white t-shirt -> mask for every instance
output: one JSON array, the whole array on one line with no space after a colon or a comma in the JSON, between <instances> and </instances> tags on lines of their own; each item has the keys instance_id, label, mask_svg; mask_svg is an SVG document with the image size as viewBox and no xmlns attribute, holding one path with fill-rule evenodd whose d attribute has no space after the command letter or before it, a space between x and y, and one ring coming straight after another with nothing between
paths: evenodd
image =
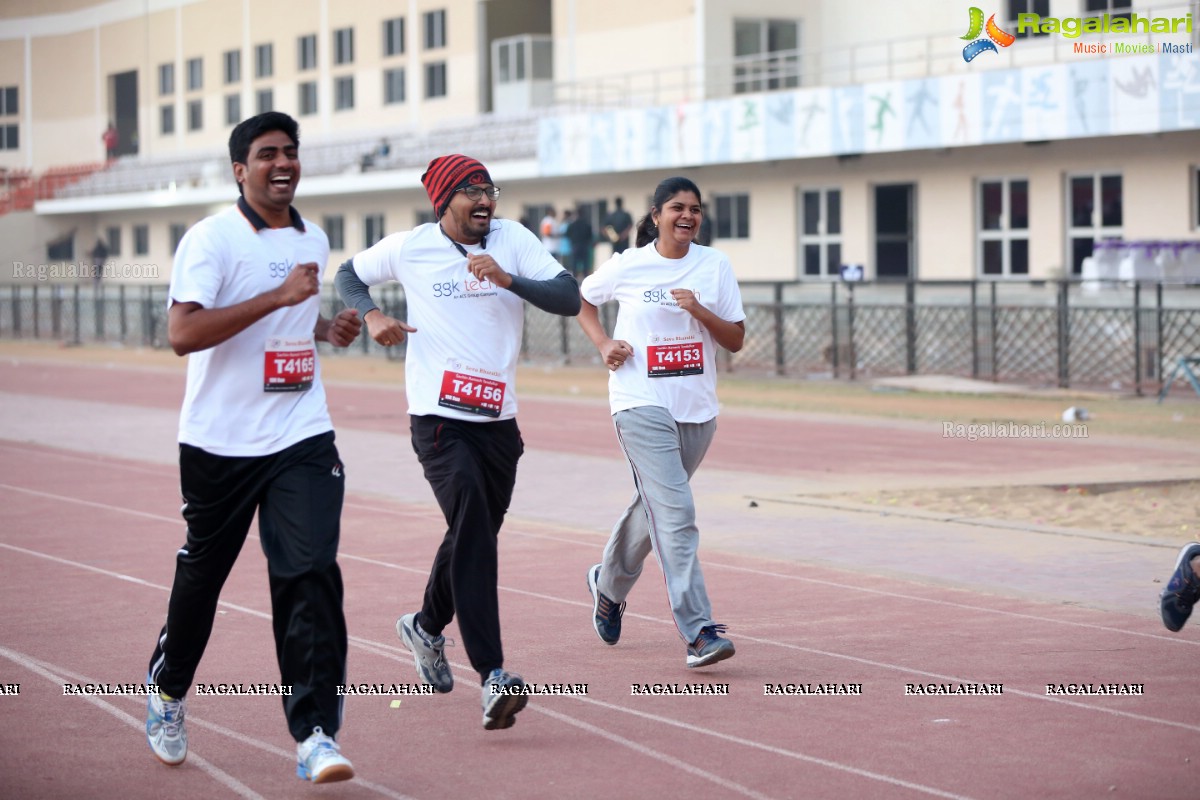
<instances>
[{"instance_id":1,"label":"white t-shirt","mask_svg":"<svg viewBox=\"0 0 1200 800\"><path fill-rule=\"evenodd\" d=\"M186 392L180 418L179 441L221 456L260 456L274 454L304 439L332 430L313 339L320 308L319 295L294 306L278 309L217 346L189 354ZM168 304L194 302L206 309L229 307L279 287L294 264L315 262L324 270L329 254L328 238L319 227L293 213L293 219L305 228L257 229L262 220L250 209L247 216L236 204L196 224L184 236L175 255Z\"/></svg>"},{"instance_id":2,"label":"white t-shirt","mask_svg":"<svg viewBox=\"0 0 1200 800\"><path fill-rule=\"evenodd\" d=\"M515 380L523 328L524 300L509 291L473 277L461 252L436 223L426 223L409 232L392 234L353 258L353 267L360 280L370 287L392 280L402 284L407 304L407 323L418 330L408 335L405 368L406 393L410 415L434 415L474 422L513 418L517 412ZM535 280L549 280L564 271L534 235L512 220L494 220L483 245L459 245L470 254L489 254L507 273Z\"/></svg>"},{"instance_id":3,"label":"white t-shirt","mask_svg":"<svg viewBox=\"0 0 1200 800\"><path fill-rule=\"evenodd\" d=\"M716 417L718 410L716 391L716 344L710 332L677 304L669 292L675 288L691 289L701 304L723 320L736 323L745 320L739 287L728 259L719 251L692 243L683 259L663 258L652 243L615 255L582 282L581 297L597 306L614 299L620 304L613 337L628 342L635 352L621 366L608 377L611 413L647 405L664 407L677 422L701 423Z\"/></svg>"}]
</instances>

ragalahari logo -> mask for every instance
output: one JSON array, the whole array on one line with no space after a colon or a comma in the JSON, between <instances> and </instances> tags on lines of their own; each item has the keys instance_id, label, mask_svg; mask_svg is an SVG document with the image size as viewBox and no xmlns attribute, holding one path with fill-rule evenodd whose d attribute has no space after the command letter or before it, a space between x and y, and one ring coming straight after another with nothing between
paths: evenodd
<instances>
[{"instance_id":1,"label":"ragalahari logo","mask_svg":"<svg viewBox=\"0 0 1200 800\"><path fill-rule=\"evenodd\" d=\"M963 55L965 62L970 62L983 52L989 51L998 53L996 45L1003 47L1009 47L1015 40L1015 36L1004 31L995 23L995 14L989 17L985 27L983 10L972 6L969 10L970 22L968 32L961 39L970 41L963 49ZM979 38L986 30L987 38Z\"/></svg>"}]
</instances>

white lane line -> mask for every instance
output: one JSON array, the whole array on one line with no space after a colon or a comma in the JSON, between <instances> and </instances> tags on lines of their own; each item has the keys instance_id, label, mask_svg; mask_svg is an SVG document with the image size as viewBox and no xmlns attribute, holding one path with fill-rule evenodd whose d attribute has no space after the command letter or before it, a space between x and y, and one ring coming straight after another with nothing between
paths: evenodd
<instances>
[{"instance_id":1,"label":"white lane line","mask_svg":"<svg viewBox=\"0 0 1200 800\"><path fill-rule=\"evenodd\" d=\"M884 669L950 682L976 683L980 681L941 674L915 668L802 646L765 638L742 635L738 638L763 644L862 664ZM1039 701L1049 702L1141 721L1165 725L1199 733L1200 726L1080 702L1054 696L1046 696L1009 688L1008 693ZM0 547L85 569L148 587L169 591L168 587L150 583L133 577L1 542ZM343 552L338 557L392 569L424 575L427 571L377 559L354 556ZM507 587L499 587L504 591L560 604L587 607L588 603ZM59 500L103 507L109 510L145 516L149 515L120 507L12 487L18 490L55 498ZM270 620L267 613L221 601L220 605ZM658 624L673 625L671 621L635 613L626 613L630 616ZM355 641L365 646L374 644L367 640L354 637ZM1117 629L1110 629L1117 633L1133 633ZM1168 641L1189 641L1172 639L1161 636ZM965 607L970 610L982 610L969 606ZM0 488L11 488L4 484L0 484Z\"/></svg>"},{"instance_id":2,"label":"white lane line","mask_svg":"<svg viewBox=\"0 0 1200 800\"><path fill-rule=\"evenodd\" d=\"M1127 635L1191 646L1200 646L1200 640L1130 630L1108 626L1062 619L918 596L866 587L727 564L706 559L704 566L795 581L884 597L1034 621ZM0 483L0 489L6 489L51 499L70 502L177 524L182 524L182 517L167 517L97 502L43 492ZM594 548L594 544L551 535L531 533L507 529L504 535L559 542L576 546ZM417 570L353 555L341 550L338 557L424 574L428 570ZM398 516L412 516L402 511L347 502L345 506L380 513L386 513Z\"/></svg>"},{"instance_id":3,"label":"white lane line","mask_svg":"<svg viewBox=\"0 0 1200 800\"><path fill-rule=\"evenodd\" d=\"M169 588L111 571L0 542L0 547L60 564L90 571L150 588L170 592ZM696 777L700 777L725 787L729 782L707 770L678 761L663 753L625 740L615 734L607 734L606 738L619 742L634 751L672 765ZM374 655L404 663L411 662L411 656L406 649L359 637L349 637L350 642L361 649ZM255 743L270 752L286 755L290 759L294 759L293 755L286 752L212 724L196 720L198 725L222 733L226 733L246 743ZM267 620L272 619L269 614L220 600L219 605ZM385 787L356 779L353 781L400 800L411 800L402 795L398 795ZM472 671L469 665L451 662L457 668L468 672ZM144 722L128 717L139 726L144 726ZM112 713L123 714L114 708ZM5 648L0 648L1 655ZM741 787L746 792L752 791Z\"/></svg>"},{"instance_id":4,"label":"white lane line","mask_svg":"<svg viewBox=\"0 0 1200 800\"><path fill-rule=\"evenodd\" d=\"M294 764L296 757L295 753L198 717L190 712L187 716L187 723L189 727L193 726L203 728L241 743L283 758ZM102 683L93 678L24 654L30 661L50 671L54 671L76 683ZM398 793L391 789L356 777L351 782L365 787L394 800L415 800L410 796ZM127 696L126 698L145 707L144 703L137 698ZM189 760L192 757L189 751Z\"/></svg>"},{"instance_id":5,"label":"white lane line","mask_svg":"<svg viewBox=\"0 0 1200 800\"><path fill-rule=\"evenodd\" d=\"M189 748L188 763L193 764L218 782L230 789L234 794L247 800L266 800L262 796ZM60 675L42 666L29 657L5 647L0 646L0 656L19 665L61 687L67 681ZM82 699L90 703L144 734L145 730L145 719L139 719L119 709L100 697L83 694Z\"/></svg>"},{"instance_id":6,"label":"white lane line","mask_svg":"<svg viewBox=\"0 0 1200 800\"><path fill-rule=\"evenodd\" d=\"M627 708L603 701L581 696L566 696L579 701L628 714L665 725L675 727L692 733L716 738L720 740L808 763L933 796L955 800L970 800L966 796L944 791L931 787L814 756L801 753L701 727L667 717Z\"/></svg>"},{"instance_id":7,"label":"white lane line","mask_svg":"<svg viewBox=\"0 0 1200 800\"><path fill-rule=\"evenodd\" d=\"M626 738L556 711L540 706L530 705L529 709L613 742L627 747L643 755L683 770L696 778L712 781L723 788L757 800L769 800L769 797L742 785L713 775L711 771L693 766L645 746L630 741Z\"/></svg>"}]
</instances>

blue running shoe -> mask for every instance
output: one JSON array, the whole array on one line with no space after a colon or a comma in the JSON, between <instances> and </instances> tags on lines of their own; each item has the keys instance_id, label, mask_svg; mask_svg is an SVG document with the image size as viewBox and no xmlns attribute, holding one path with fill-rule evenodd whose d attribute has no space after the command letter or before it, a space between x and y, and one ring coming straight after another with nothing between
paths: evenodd
<instances>
[{"instance_id":1,"label":"blue running shoe","mask_svg":"<svg viewBox=\"0 0 1200 800\"><path fill-rule=\"evenodd\" d=\"M617 603L600 591L598 587L598 582L601 565L597 564L589 569L587 578L589 590L593 598L593 626L600 639L608 645L615 645L620 637L622 616L626 606L625 602Z\"/></svg>"},{"instance_id":2,"label":"blue running shoe","mask_svg":"<svg viewBox=\"0 0 1200 800\"><path fill-rule=\"evenodd\" d=\"M453 690L453 678L450 667L444 656L444 651L447 641L444 636L430 637L420 626L416 619L416 613L410 613L399 618L396 624L397 632L405 646L412 652L417 671L422 683L433 686L438 693L447 693Z\"/></svg>"},{"instance_id":3,"label":"blue running shoe","mask_svg":"<svg viewBox=\"0 0 1200 800\"><path fill-rule=\"evenodd\" d=\"M1200 598L1200 580L1193 571L1190 563L1193 557L1200 556L1200 543L1192 542L1182 548L1177 559L1174 571L1166 587L1160 595L1160 601L1162 620L1167 629L1175 633L1181 630L1191 614L1193 607Z\"/></svg>"},{"instance_id":4,"label":"blue running shoe","mask_svg":"<svg viewBox=\"0 0 1200 800\"><path fill-rule=\"evenodd\" d=\"M687 649L687 668L694 668L706 666L732 657L735 653L735 648L732 642L720 636L726 631L726 626L721 624L712 624L702 628L697 638Z\"/></svg>"},{"instance_id":5,"label":"blue running shoe","mask_svg":"<svg viewBox=\"0 0 1200 800\"><path fill-rule=\"evenodd\" d=\"M524 692L525 684L520 675L506 672L501 669L494 669L482 685L483 727L487 730L502 730L511 727L515 722L515 715L527 705L528 697Z\"/></svg>"}]
</instances>

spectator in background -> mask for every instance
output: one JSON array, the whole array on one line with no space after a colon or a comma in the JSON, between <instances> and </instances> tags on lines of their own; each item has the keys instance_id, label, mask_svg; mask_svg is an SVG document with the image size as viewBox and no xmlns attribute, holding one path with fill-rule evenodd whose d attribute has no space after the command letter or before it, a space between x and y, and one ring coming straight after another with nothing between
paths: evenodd
<instances>
[{"instance_id":1,"label":"spectator in background","mask_svg":"<svg viewBox=\"0 0 1200 800\"><path fill-rule=\"evenodd\" d=\"M112 161L117 157L117 151L119 144L119 134L114 124L110 121L101 138L106 149L107 160Z\"/></svg>"},{"instance_id":2,"label":"spectator in background","mask_svg":"<svg viewBox=\"0 0 1200 800\"><path fill-rule=\"evenodd\" d=\"M543 246L561 263L559 243L559 227L556 212L552 206L548 206L544 216L539 224L539 232Z\"/></svg>"},{"instance_id":3,"label":"spectator in background","mask_svg":"<svg viewBox=\"0 0 1200 800\"><path fill-rule=\"evenodd\" d=\"M109 254L109 250L102 238L98 238L91 252L92 264L92 276L95 286L98 290L103 273L104 266L108 259Z\"/></svg>"},{"instance_id":4,"label":"spectator in background","mask_svg":"<svg viewBox=\"0 0 1200 800\"><path fill-rule=\"evenodd\" d=\"M570 240L567 236L567 231L574 218L574 214L572 210L568 209L563 211L562 221L558 224L557 231L558 251L557 255L561 264L569 269L571 267L572 249Z\"/></svg>"},{"instance_id":5,"label":"spectator in background","mask_svg":"<svg viewBox=\"0 0 1200 800\"><path fill-rule=\"evenodd\" d=\"M570 246L570 268L577 280L581 280L589 274L591 265L591 256L594 243L594 234L591 224L579 208L574 220L567 226L566 237Z\"/></svg>"},{"instance_id":6,"label":"spectator in background","mask_svg":"<svg viewBox=\"0 0 1200 800\"><path fill-rule=\"evenodd\" d=\"M614 254L624 252L629 246L629 236L633 226L633 220L630 214L623 209L623 200L620 196L615 201L615 210L608 215L604 224L604 233L606 237L612 244Z\"/></svg>"}]
</instances>

